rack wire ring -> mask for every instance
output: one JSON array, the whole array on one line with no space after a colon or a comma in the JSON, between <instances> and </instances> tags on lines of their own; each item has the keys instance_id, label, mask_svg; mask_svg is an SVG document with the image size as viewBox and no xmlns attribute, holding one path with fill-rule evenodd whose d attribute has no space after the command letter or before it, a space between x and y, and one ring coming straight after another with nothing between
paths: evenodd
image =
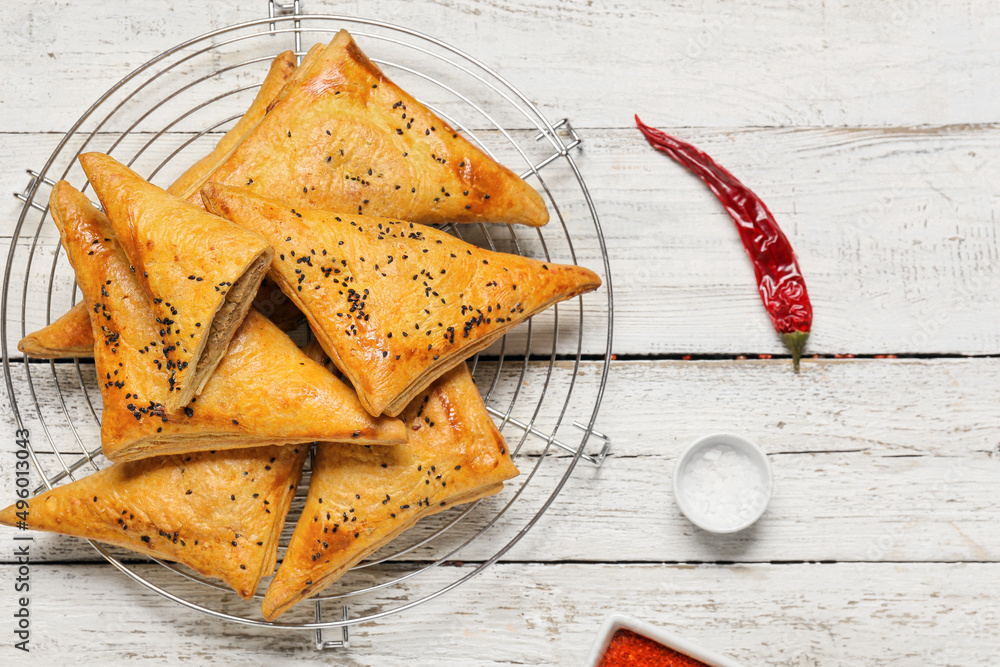
<instances>
[{"instance_id":1,"label":"rack wire ring","mask_svg":"<svg viewBox=\"0 0 1000 667\"><path fill-rule=\"evenodd\" d=\"M54 295L66 296L68 283L57 239L53 244L46 206L38 201L45 183L70 176L83 150L105 150L147 174L184 166L196 154L184 152L240 116L224 108L220 117L197 121L199 115L232 102L235 110L258 85L232 85L232 81L278 53L273 36L293 35L298 46L304 33L327 37L344 26L360 41L369 40L387 51L402 49L410 61L421 59L428 72L386 59L372 58L396 80L408 76L412 84L444 97L421 100L491 156L522 161L556 216L547 227L526 231L507 226L444 226L454 234L490 248L579 262L569 228L586 222L596 238L604 286L600 292L575 299L551 311L550 319L536 326L539 316L500 342L494 359L484 352L469 362L491 410L523 469L505 503L485 517L472 506L434 523L427 518L423 536L414 528L411 543L354 568L362 573L397 564L400 555L437 547L412 571L358 588L319 596L317 618L323 601L366 596L367 615L322 622L266 622L255 609L242 614L213 609L205 599L223 586L164 562L174 585L187 586L191 579L205 586L178 594L164 588L101 545L90 543L114 567L149 589L184 606L221 619L249 625L312 630L347 626L399 613L447 593L491 566L515 546L550 507L582 458L598 463L603 456L587 457L585 448L594 429L610 366L613 325L613 301L608 256L596 209L570 150L581 141L573 132L569 145L529 99L493 70L449 44L413 30L380 21L333 15L292 15L264 18L218 29L176 45L135 69L101 96L71 127L21 197L24 203L11 240L0 299L0 340L7 391L19 434L37 422L51 451L28 444L29 456L47 488L84 466L98 470L100 443L87 438L98 418L87 388L93 365L74 361L77 388L64 388L63 364L47 363L61 412L49 418L32 374L38 363L22 362L34 414L19 407L9 351L10 315L20 320L19 338L28 333L28 299L36 253L53 252L46 287L45 325L52 321ZM593 319L603 325L604 339L586 343L603 363L590 387L589 414L581 418L579 445L566 445L555 438L571 405L584 349L585 313L588 333L595 330ZM412 585L421 575L458 556L491 529L499 546L492 555L465 559L478 564L443 585L429 582L403 604L371 602L385 589ZM550 406L557 362L571 370L562 405ZM190 93L204 84L207 102L175 109L179 94ZM528 377L537 378L543 388L532 408L520 390ZM62 417L80 452L62 452L58 418ZM18 305L14 259L26 254ZM150 136L128 160L122 152L129 141ZM510 114L528 127L512 127L493 118L498 113ZM84 400L93 419L82 423L72 412ZM545 140L551 149L539 158L535 138ZM545 442L540 451L530 451L529 434ZM156 164L145 165L158 149L168 154ZM215 69L208 75L198 60L204 56ZM46 473L51 455L56 458L57 473ZM225 64L232 46L240 61ZM573 456L557 457L558 448L567 449ZM76 300L75 286L69 289L69 303ZM39 215L32 232L28 216ZM523 526L512 516L524 512ZM516 356L507 350L524 345ZM295 524L291 513L285 531ZM100 145L118 134L109 147ZM449 80L436 72L443 66ZM174 76L180 88L169 88ZM100 120L97 112L112 109ZM522 464L535 458L529 470Z\"/></svg>"}]
</instances>

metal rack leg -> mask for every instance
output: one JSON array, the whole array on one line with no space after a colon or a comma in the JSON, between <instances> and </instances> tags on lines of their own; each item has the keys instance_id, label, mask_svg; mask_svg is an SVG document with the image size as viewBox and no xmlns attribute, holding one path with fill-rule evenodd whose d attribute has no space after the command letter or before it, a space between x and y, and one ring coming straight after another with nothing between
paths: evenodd
<instances>
[{"instance_id":1,"label":"metal rack leg","mask_svg":"<svg viewBox=\"0 0 1000 667\"><path fill-rule=\"evenodd\" d=\"M321 651L326 649L335 648L349 648L349 627L345 625L341 627L341 639L337 640L323 640L323 628L316 628L316 641L315 645L316 649ZM316 610L316 623L322 622L322 617L321 602L317 600L315 604ZM347 621L349 617L348 612L348 606L343 606L343 620Z\"/></svg>"}]
</instances>

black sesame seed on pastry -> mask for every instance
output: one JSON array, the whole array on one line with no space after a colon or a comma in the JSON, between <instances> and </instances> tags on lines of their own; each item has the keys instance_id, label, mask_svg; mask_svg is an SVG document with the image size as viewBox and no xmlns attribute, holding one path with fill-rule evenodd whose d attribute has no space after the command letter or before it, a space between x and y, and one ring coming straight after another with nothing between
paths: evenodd
<instances>
[{"instance_id":1,"label":"black sesame seed on pastry","mask_svg":"<svg viewBox=\"0 0 1000 667\"><path fill-rule=\"evenodd\" d=\"M420 102L398 87L363 53L347 31L341 30L321 52L313 49L275 99L269 112L208 181L244 186L294 207L310 207L400 218L424 224L490 222L544 226L550 217L541 196L521 178L483 153Z\"/></svg>"},{"instance_id":2,"label":"black sesame seed on pastry","mask_svg":"<svg viewBox=\"0 0 1000 667\"><path fill-rule=\"evenodd\" d=\"M247 315L202 393L194 402L175 411L167 407L168 381L174 357L164 353L157 322L150 305L120 245L111 233L107 218L78 191L62 180L53 189L50 206L91 318L95 344L94 359L103 405L101 432L104 454L116 462L165 454L275 444L291 444L325 440L378 444L406 442L406 432L400 420L368 415L353 390L300 351L288 337L255 309Z\"/></svg>"},{"instance_id":3,"label":"black sesame seed on pastry","mask_svg":"<svg viewBox=\"0 0 1000 667\"><path fill-rule=\"evenodd\" d=\"M263 117L270 102L290 77L295 68L295 57L293 51L285 51L275 58L253 102L233 128L220 139L213 151L195 163L167 188L168 193L185 199L193 193L200 199L198 191L208 176L224 161L243 138ZM30 357L51 359L60 358L89 357L93 354L94 342L91 330L90 319L83 302L78 302L74 307L49 325L28 335L18 343L18 350ZM288 302L284 298L276 305L271 303L274 290L263 286L254 304L261 304L260 310L285 331L298 321L296 313L284 305Z\"/></svg>"},{"instance_id":4,"label":"black sesame seed on pastry","mask_svg":"<svg viewBox=\"0 0 1000 667\"><path fill-rule=\"evenodd\" d=\"M140 285L150 299L165 351L172 365L166 378L169 391L164 403L171 409L182 408L201 392L251 305L270 262L272 250L262 237L194 206L145 181L135 172L102 153L86 153L80 159Z\"/></svg>"},{"instance_id":5,"label":"black sesame seed on pastry","mask_svg":"<svg viewBox=\"0 0 1000 667\"><path fill-rule=\"evenodd\" d=\"M94 340L90 317L85 302L79 301L69 310L50 324L25 336L18 344L18 350L29 357L48 359L92 357L94 353ZM290 331L296 329L305 317L273 281L264 279L253 302L254 308L264 315L283 331Z\"/></svg>"},{"instance_id":6,"label":"black sesame seed on pastry","mask_svg":"<svg viewBox=\"0 0 1000 667\"><path fill-rule=\"evenodd\" d=\"M504 482L518 474L504 440L490 418L466 364L462 363L439 379L405 408L402 417L410 432L409 443L388 447L359 447L336 444L319 444L312 471L308 497L278 572L268 588L261 608L265 619L274 620L297 603L324 590L366 556L389 542L423 518L448 508L500 492Z\"/></svg>"},{"instance_id":7,"label":"black sesame seed on pastry","mask_svg":"<svg viewBox=\"0 0 1000 667\"><path fill-rule=\"evenodd\" d=\"M201 191L208 209L264 236L276 250L269 273L307 318L322 347L355 388L363 404L372 415L399 414L412 398L445 372L488 345L522 321L556 303L600 287L601 281L595 273L584 267L547 263L526 257L483 250L436 229L397 220L290 207L241 189L209 182Z\"/></svg>"},{"instance_id":8,"label":"black sesame seed on pastry","mask_svg":"<svg viewBox=\"0 0 1000 667\"><path fill-rule=\"evenodd\" d=\"M292 76L296 68L295 54L291 51L286 51L275 57L254 99L248 109L232 128L224 134L212 151L189 167L166 191L173 195L185 199L198 192L205 181L226 160L245 137L264 117L270 104L277 94Z\"/></svg>"},{"instance_id":9,"label":"black sesame seed on pastry","mask_svg":"<svg viewBox=\"0 0 1000 667\"><path fill-rule=\"evenodd\" d=\"M27 501L27 506L12 505L0 512L0 523L13 527L23 520L28 528L91 539L187 565L203 576L221 579L246 600L253 595L261 578L273 572L281 530L301 475L309 446L271 446L161 457L113 465L74 482L60 486Z\"/></svg>"}]
</instances>

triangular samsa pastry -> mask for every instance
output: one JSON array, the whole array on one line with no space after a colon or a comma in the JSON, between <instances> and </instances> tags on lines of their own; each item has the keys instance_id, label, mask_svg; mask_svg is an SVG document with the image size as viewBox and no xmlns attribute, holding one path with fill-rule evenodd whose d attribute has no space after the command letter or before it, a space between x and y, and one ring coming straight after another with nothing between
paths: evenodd
<instances>
[{"instance_id":1,"label":"triangular samsa pastry","mask_svg":"<svg viewBox=\"0 0 1000 667\"><path fill-rule=\"evenodd\" d=\"M84 302L80 301L64 314L47 326L24 337L18 344L18 350L29 357L49 359L80 357L89 357L93 355L94 345L90 318Z\"/></svg>"},{"instance_id":2,"label":"triangular samsa pastry","mask_svg":"<svg viewBox=\"0 0 1000 667\"><path fill-rule=\"evenodd\" d=\"M252 597L261 578L270 574L274 569L281 530L301 474L309 446L272 446L220 452L205 452L154 458L136 462L115 464L69 484L59 486L28 501L27 508L14 505L0 511L0 523L13 527L23 521L28 528L80 537L120 546L154 557L183 563L203 576L221 579L246 600Z\"/></svg>"},{"instance_id":3,"label":"triangular samsa pastry","mask_svg":"<svg viewBox=\"0 0 1000 667\"><path fill-rule=\"evenodd\" d=\"M325 589L363 558L401 534L420 519L457 504L465 503L500 492L504 481L518 475L504 441L486 411L474 382L464 362L434 383L430 389L407 406L402 417L411 430L408 444L377 448L324 443L317 447L307 500L281 564L264 597L262 611L265 618L272 621L296 603Z\"/></svg>"},{"instance_id":4,"label":"triangular samsa pastry","mask_svg":"<svg viewBox=\"0 0 1000 667\"><path fill-rule=\"evenodd\" d=\"M237 123L221 138L212 152L199 160L181 175L172 185L167 188L167 192L184 199L198 193L199 189L211 174L220 167L248 133L263 119L271 102L289 79L296 67L295 54L291 51L286 51L275 57L263 82L250 106Z\"/></svg>"},{"instance_id":5,"label":"triangular samsa pastry","mask_svg":"<svg viewBox=\"0 0 1000 667\"><path fill-rule=\"evenodd\" d=\"M126 256L110 231L108 219L69 184L61 180L53 189L50 207L92 318L96 344L94 353L97 377L103 400L101 431L104 454L113 461L126 461L155 455L272 444L292 444L323 440L381 444L406 442L406 430L399 420L368 415L352 389L301 352L287 336L256 310L250 311L202 394L190 405L176 411L166 408L168 367L159 341L158 324L135 274L131 272Z\"/></svg>"},{"instance_id":6,"label":"triangular samsa pastry","mask_svg":"<svg viewBox=\"0 0 1000 667\"><path fill-rule=\"evenodd\" d=\"M199 190L209 175L216 170L243 138L263 117L276 94L289 79L295 67L294 52L286 51L275 58L268 73L251 105L235 126L222 137L213 151L197 162L166 189L168 193L184 198L194 195L199 206L201 201ZM52 359L57 358L88 357L93 354L93 342L89 317L81 301L68 312L41 330L31 333L19 342L18 350L30 357ZM262 285L255 302L260 310L282 328L289 327L300 318L287 306L287 301L272 303L275 292Z\"/></svg>"},{"instance_id":7,"label":"triangular samsa pastry","mask_svg":"<svg viewBox=\"0 0 1000 667\"><path fill-rule=\"evenodd\" d=\"M393 217L426 224L481 222L520 223L539 227L549 220L542 196L511 171L492 160L432 112L386 77L364 54L346 31L341 30L310 66L304 63L277 97L276 105L208 180L244 187L297 208L310 207Z\"/></svg>"},{"instance_id":8,"label":"triangular samsa pastry","mask_svg":"<svg viewBox=\"0 0 1000 667\"><path fill-rule=\"evenodd\" d=\"M151 302L168 362L168 394L164 403L171 409L178 409L188 404L203 388L222 357L233 335L248 311L271 259L272 250L262 237L179 199L142 179L138 174L103 153L86 153L80 160L138 280Z\"/></svg>"},{"instance_id":9,"label":"triangular samsa pastry","mask_svg":"<svg viewBox=\"0 0 1000 667\"><path fill-rule=\"evenodd\" d=\"M62 316L47 326L24 337L18 344L18 350L29 357L47 359L92 357L94 353L94 340L90 317L84 301L80 301ZM264 279L253 303L254 307L284 331L294 330L305 317L274 282Z\"/></svg>"},{"instance_id":10,"label":"triangular samsa pastry","mask_svg":"<svg viewBox=\"0 0 1000 667\"><path fill-rule=\"evenodd\" d=\"M257 196L246 190L208 182L201 192L209 209L263 235L276 249L269 274L296 303L334 364L344 373L371 414L397 415L416 394L453 366L488 345L523 320L553 304L597 288L602 282L591 270L576 266L551 264L520 256L486 251L433 228L383 218L334 214L328 211L292 208Z\"/></svg>"},{"instance_id":11,"label":"triangular samsa pastry","mask_svg":"<svg viewBox=\"0 0 1000 667\"><path fill-rule=\"evenodd\" d=\"M268 113L292 91L297 88L309 73L323 52L326 45L318 43L312 46L303 58L303 59L283 88L282 87L268 105L267 110Z\"/></svg>"}]
</instances>

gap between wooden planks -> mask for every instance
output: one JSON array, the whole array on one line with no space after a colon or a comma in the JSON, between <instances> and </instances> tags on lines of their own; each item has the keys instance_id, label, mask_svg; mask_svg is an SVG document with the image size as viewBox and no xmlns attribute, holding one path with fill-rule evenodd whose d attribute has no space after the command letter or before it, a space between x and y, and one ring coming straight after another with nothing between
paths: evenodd
<instances>
[{"instance_id":1,"label":"gap between wooden planks","mask_svg":"<svg viewBox=\"0 0 1000 667\"><path fill-rule=\"evenodd\" d=\"M1000 561L1000 506L996 502L996 479L1000 478L1000 412L996 409L1000 372L999 359L808 361L797 376L782 362L626 362L614 364L596 427L613 435L612 455L599 470L581 461L560 497L539 523L506 557L513 560L642 562L687 561ZM693 528L678 512L670 488L674 460L684 446L703 434L733 430L755 439L771 454L776 480L776 493L764 518L751 532L715 539ZM566 457L556 457L540 466L537 479L499 527L476 542L459 557L471 560L488 558L526 522L564 472ZM537 427L547 433L554 426L547 401L560 402L569 385L573 365L561 361L549 376L547 364L530 364L512 415L523 419L533 410L547 376L549 385ZM42 560L93 560L99 557L81 541L39 533L35 557ZM457 546L483 524L517 486L516 480L505 494L484 504L471 520L450 532L443 543ZM582 363L568 414L576 416L594 404L588 389L602 364ZM505 410L513 395L521 369L507 365L490 404ZM42 385L43 412L54 436L68 432L50 392ZM516 460L525 472L536 462L542 441L526 439ZM445 517L420 524L409 535L414 541L439 526ZM0 462L0 482L9 488L13 473L12 460ZM69 401L75 419L85 423L89 418L79 401ZM37 421L28 421L38 450L46 449ZM12 538L13 530L0 530L0 554ZM514 447L520 431L508 425L503 432ZM44 465L59 469L53 454L41 454ZM557 434L570 443L575 429L563 427ZM0 432L12 439L13 425L7 417ZM430 558L433 552L424 548L408 558ZM80 434L96 445L96 428ZM67 440L66 457L79 449ZM482 378L492 378L489 366L482 367Z\"/></svg>"},{"instance_id":2,"label":"gap between wooden planks","mask_svg":"<svg viewBox=\"0 0 1000 667\"><path fill-rule=\"evenodd\" d=\"M613 611L630 614L726 654L749 665L886 667L905 664L993 666L1000 627L1000 564L900 564L890 563L709 566L499 563L443 597L404 613L351 628L351 649L320 653L313 650L314 632L267 630L222 622L188 610L139 586L105 565L37 565L32 571L32 653L17 664L50 664L58 656L73 654L75 663L85 665L142 659L168 664L185 659L207 665L320 663L350 665L399 664L416 660L423 664L477 666L505 664L582 665L602 618ZM409 599L453 579L472 566L442 567L376 595L379 600ZM225 610L253 614L253 606L223 591L209 592L198 584L184 581L173 590L182 595L200 595ZM310 621L314 609L306 604L281 620ZM162 585L162 567L136 566L141 574ZM0 587L11 588L13 567L0 567Z\"/></svg>"},{"instance_id":3,"label":"gap between wooden planks","mask_svg":"<svg viewBox=\"0 0 1000 667\"><path fill-rule=\"evenodd\" d=\"M909 129L730 129L689 131L685 137L707 149L765 198L794 244L807 279L816 314L807 354L991 355L1000 353L1000 331L986 314L999 311L1000 274L993 260L1000 252L995 230L993 184L1000 180L1000 127L987 126ZM601 217L611 265L615 307L615 353L626 355L748 355L786 353L759 303L751 268L730 220L700 182L670 160L648 148L637 132L625 129L585 131L583 148L576 156ZM49 220L43 228L28 284L27 331L45 324L50 263L59 241ZM58 138L38 135L5 135L0 155L10 163L38 167ZM564 207L579 262L601 271L600 249L585 209ZM606 294L601 291L585 297L584 354L600 354L605 347ZM14 257L9 322L20 325L21 283L31 243L24 241ZM74 278L63 258L59 261L51 317L58 316L70 303ZM14 170L0 175L0 192L24 189L27 175ZM0 226L0 236L10 235L20 204L10 196ZM558 202L574 197L574 182L551 182ZM8 345L13 352L21 327L12 325ZM548 340L541 336L532 351L545 355ZM525 252L536 253L528 232L522 231ZM524 343L523 327L510 338L516 348ZM138 136L123 143L126 152L142 145ZM542 315L536 324L551 328L551 315ZM153 145L153 163L166 156ZM571 305L563 313L576 316Z\"/></svg>"}]
</instances>

